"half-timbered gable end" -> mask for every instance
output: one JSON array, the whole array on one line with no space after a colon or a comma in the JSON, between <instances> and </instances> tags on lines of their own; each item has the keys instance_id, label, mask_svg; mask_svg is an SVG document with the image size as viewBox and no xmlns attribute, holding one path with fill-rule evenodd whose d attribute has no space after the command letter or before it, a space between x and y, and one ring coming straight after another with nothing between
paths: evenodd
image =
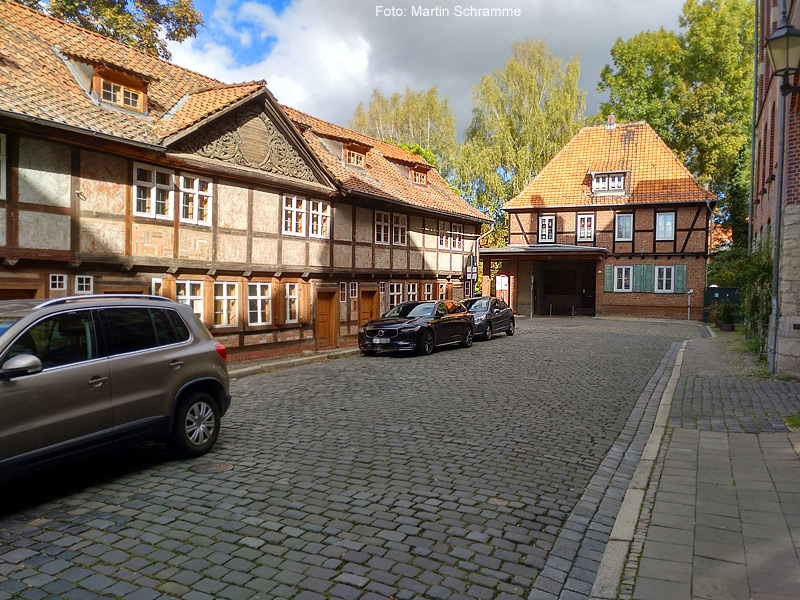
<instances>
[{"instance_id":1,"label":"half-timbered gable end","mask_svg":"<svg viewBox=\"0 0 800 600\"><path fill-rule=\"evenodd\" d=\"M616 314L667 317L700 317L705 279L705 267L709 252L709 222L717 198L700 184L646 122L617 124L612 117L607 124L582 128L527 186L504 206L509 216L509 247L481 252L485 261L504 262L501 274L514 283L516 309L524 313L545 314Z\"/></svg>"},{"instance_id":2,"label":"half-timbered gable end","mask_svg":"<svg viewBox=\"0 0 800 600\"><path fill-rule=\"evenodd\" d=\"M406 151L279 105L262 80L228 85L6 0L0 2L0 298L46 297L105 292L155 293L188 303L236 359L355 344L359 324L395 303L415 296L463 294L463 267L485 217L456 196L424 160Z\"/></svg>"}]
</instances>

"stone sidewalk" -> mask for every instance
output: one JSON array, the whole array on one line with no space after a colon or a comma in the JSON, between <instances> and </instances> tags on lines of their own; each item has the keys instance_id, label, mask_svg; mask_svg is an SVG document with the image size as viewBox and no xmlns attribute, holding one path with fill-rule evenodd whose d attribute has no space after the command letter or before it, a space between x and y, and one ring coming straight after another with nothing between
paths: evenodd
<instances>
[{"instance_id":1,"label":"stone sidewalk","mask_svg":"<svg viewBox=\"0 0 800 600\"><path fill-rule=\"evenodd\" d=\"M646 600L727 599L778 600L800 597L800 433L789 432L783 418L800 411L800 386L797 381L784 381L760 376L761 365L740 349L737 334L722 334L713 338L689 340L675 370L677 376L672 397L662 399L662 409L669 407L668 419L648 483L637 491L632 483L627 495L640 498L638 519L621 511L615 529L636 523L626 544L627 555L613 556L615 540L613 531L590 597Z\"/></svg>"}]
</instances>

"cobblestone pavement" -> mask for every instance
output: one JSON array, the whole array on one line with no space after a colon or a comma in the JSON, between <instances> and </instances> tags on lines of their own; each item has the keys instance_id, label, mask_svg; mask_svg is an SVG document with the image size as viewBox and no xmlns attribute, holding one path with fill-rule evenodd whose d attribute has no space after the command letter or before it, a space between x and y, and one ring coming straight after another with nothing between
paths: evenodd
<instances>
[{"instance_id":1,"label":"cobblestone pavement","mask_svg":"<svg viewBox=\"0 0 800 600\"><path fill-rule=\"evenodd\" d=\"M0 598L128 598L134 600L173 597L196 599L292 598L296 600L418 598L511 600L528 597L541 570L558 562L553 546L566 547L575 558L578 546L595 549L571 575L589 577L602 550L603 533L614 516L598 511L599 527L580 509L622 489L594 489L599 476L607 485L626 464L618 445L630 443L643 416L642 399L653 395L676 341L701 336L696 324L577 318L520 320L515 337L500 336L467 349L442 349L427 357L385 355L344 359L245 378L232 383L234 400L213 453L194 462L174 460L159 444L143 445L102 460L81 463L7 486L0 500ZM217 474L195 473L190 467L212 462L233 468Z\"/></svg>"}]
</instances>

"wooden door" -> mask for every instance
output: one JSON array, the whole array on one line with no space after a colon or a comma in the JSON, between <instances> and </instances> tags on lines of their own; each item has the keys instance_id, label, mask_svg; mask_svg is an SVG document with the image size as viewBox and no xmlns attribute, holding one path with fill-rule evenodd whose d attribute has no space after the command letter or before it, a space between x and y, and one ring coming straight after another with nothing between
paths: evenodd
<instances>
[{"instance_id":1,"label":"wooden door","mask_svg":"<svg viewBox=\"0 0 800 600\"><path fill-rule=\"evenodd\" d=\"M362 325L372 319L378 318L379 307L378 304L378 291L366 291L362 290L360 296L359 325Z\"/></svg>"},{"instance_id":2,"label":"wooden door","mask_svg":"<svg viewBox=\"0 0 800 600\"><path fill-rule=\"evenodd\" d=\"M4 288L0 288L0 300L30 299L36 298L36 289L22 289Z\"/></svg>"},{"instance_id":3,"label":"wooden door","mask_svg":"<svg viewBox=\"0 0 800 600\"><path fill-rule=\"evenodd\" d=\"M336 292L319 291L317 295L316 310L316 324L315 331L318 349L337 347L338 342L338 324L339 320L338 316L336 298Z\"/></svg>"}]
</instances>

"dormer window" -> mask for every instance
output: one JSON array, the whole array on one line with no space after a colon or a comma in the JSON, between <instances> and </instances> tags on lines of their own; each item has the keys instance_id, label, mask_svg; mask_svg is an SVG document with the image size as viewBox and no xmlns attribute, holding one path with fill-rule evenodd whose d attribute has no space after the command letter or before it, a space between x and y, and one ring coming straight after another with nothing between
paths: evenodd
<instances>
[{"instance_id":1,"label":"dormer window","mask_svg":"<svg viewBox=\"0 0 800 600\"><path fill-rule=\"evenodd\" d=\"M624 173L597 173L593 175L592 182L592 193L617 192L624 192L625 186L625 177Z\"/></svg>"},{"instance_id":2,"label":"dormer window","mask_svg":"<svg viewBox=\"0 0 800 600\"><path fill-rule=\"evenodd\" d=\"M93 83L93 90L102 102L111 105L138 112L146 112L146 99L147 81L134 75L117 71L105 66L98 66L94 68Z\"/></svg>"},{"instance_id":3,"label":"dormer window","mask_svg":"<svg viewBox=\"0 0 800 600\"><path fill-rule=\"evenodd\" d=\"M141 101L142 93L111 82L102 80L102 101L139 111L141 111Z\"/></svg>"},{"instance_id":4,"label":"dormer window","mask_svg":"<svg viewBox=\"0 0 800 600\"><path fill-rule=\"evenodd\" d=\"M419 185L423 185L423 186L427 185L427 175L425 171L415 170L410 171L411 180L414 184Z\"/></svg>"}]
</instances>

